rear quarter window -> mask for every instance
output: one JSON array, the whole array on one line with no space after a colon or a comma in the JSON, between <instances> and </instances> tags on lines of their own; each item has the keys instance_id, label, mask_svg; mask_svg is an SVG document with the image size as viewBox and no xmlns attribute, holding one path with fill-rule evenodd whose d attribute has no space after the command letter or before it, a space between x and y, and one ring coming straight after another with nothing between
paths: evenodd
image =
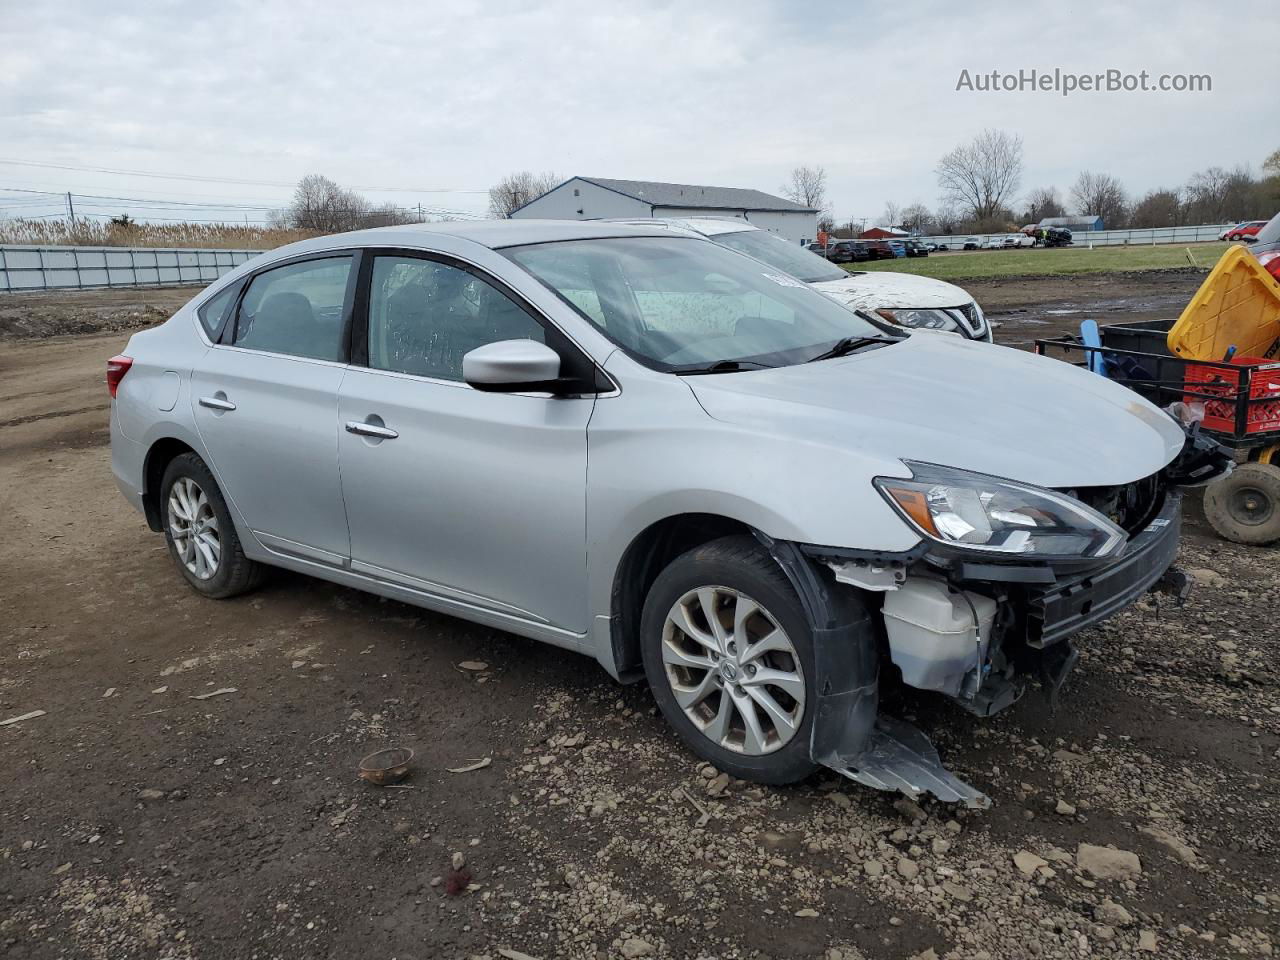
<instances>
[{"instance_id":1,"label":"rear quarter window","mask_svg":"<svg viewBox=\"0 0 1280 960\"><path fill-rule=\"evenodd\" d=\"M216 342L234 306L241 284L236 282L232 284L209 300L198 309L197 313L200 321L210 341Z\"/></svg>"}]
</instances>

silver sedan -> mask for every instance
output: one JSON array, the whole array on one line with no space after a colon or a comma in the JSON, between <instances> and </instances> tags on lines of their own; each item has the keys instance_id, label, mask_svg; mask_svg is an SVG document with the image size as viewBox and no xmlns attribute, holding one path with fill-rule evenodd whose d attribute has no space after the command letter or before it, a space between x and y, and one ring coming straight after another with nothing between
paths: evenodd
<instances>
[{"instance_id":1,"label":"silver sedan","mask_svg":"<svg viewBox=\"0 0 1280 960\"><path fill-rule=\"evenodd\" d=\"M874 786L982 804L982 794L948 774L920 732L876 712L881 669L986 714L1015 701L1029 675L1063 676L1074 658L1064 636L1134 600L1167 568L1177 544L1177 497L1161 472L1183 448L1181 429L1133 393L1065 364L936 332L913 333L845 308L775 267L704 240L659 228L603 223L502 221L379 229L306 241L255 259L219 280L163 325L137 334L109 366L113 471L121 491L165 537L178 572L202 595L227 599L256 585L267 567L284 567L579 651L623 681L646 677L664 715L697 754L736 776L775 783L797 780L822 763ZM1051 583L1074 584L1061 599L1047 596Z\"/></svg>"}]
</instances>

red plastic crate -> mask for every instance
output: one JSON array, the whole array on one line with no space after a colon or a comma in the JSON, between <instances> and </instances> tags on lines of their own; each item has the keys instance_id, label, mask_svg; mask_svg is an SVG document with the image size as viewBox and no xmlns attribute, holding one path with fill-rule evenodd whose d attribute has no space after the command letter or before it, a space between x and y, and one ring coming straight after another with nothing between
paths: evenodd
<instances>
[{"instance_id":1,"label":"red plastic crate","mask_svg":"<svg viewBox=\"0 0 1280 960\"><path fill-rule=\"evenodd\" d=\"M1185 387L1201 395L1184 394L1184 403L1200 402L1205 405L1205 418L1203 424L1206 429L1235 434L1236 401L1240 394L1239 371L1188 363L1185 372ZM1280 363L1263 357L1237 356L1232 359L1231 364L1253 367L1250 383L1250 398L1269 401L1249 404L1246 434L1252 434L1280 430ZM1210 394L1225 397L1220 401L1205 399Z\"/></svg>"}]
</instances>

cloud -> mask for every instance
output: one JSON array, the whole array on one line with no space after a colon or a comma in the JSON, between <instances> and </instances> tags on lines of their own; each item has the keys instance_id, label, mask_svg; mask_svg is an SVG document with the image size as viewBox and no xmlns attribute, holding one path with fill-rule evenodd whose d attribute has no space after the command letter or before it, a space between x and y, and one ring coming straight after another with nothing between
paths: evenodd
<instances>
[{"instance_id":1,"label":"cloud","mask_svg":"<svg viewBox=\"0 0 1280 960\"><path fill-rule=\"evenodd\" d=\"M1183 181L1197 168L1257 163L1280 144L1280 103L1264 79L1280 40L1276 18L1255 17L1246 31L1234 10L1222 5L1149 3L1083 9L1076 4L819 6L764 3L547 3L256 3L107 5L95 2L25 5L0 18L0 121L5 127L3 157L286 182L316 171L345 183L480 191L515 169L745 186L776 192L793 165L824 164L837 215L875 216L887 202L937 201L934 165L941 154L988 125L1020 133L1026 142L1024 188L1054 183L1064 192L1081 168L1113 172L1134 192ZM1214 89L1201 94L956 92L960 71L1038 70L1211 73ZM0 165L0 184L116 195L284 200L288 188L185 183ZM373 199L484 211L482 192L370 194Z\"/></svg>"}]
</instances>

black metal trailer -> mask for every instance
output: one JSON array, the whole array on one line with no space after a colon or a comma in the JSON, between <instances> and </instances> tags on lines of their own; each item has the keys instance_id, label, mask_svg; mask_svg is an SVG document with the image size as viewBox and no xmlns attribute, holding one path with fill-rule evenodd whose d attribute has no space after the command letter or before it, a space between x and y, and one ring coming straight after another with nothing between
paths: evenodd
<instances>
[{"instance_id":1,"label":"black metal trailer","mask_svg":"<svg viewBox=\"0 0 1280 960\"><path fill-rule=\"evenodd\" d=\"M1126 386L1162 408L1176 402L1204 404L1207 415L1201 431L1234 452L1239 465L1230 473L1205 487L1204 506L1207 519L1221 536L1236 543L1265 544L1280 540L1280 361L1261 363L1239 363L1185 359L1170 353L1165 342L1174 319L1132 324L1114 324L1099 326L1101 346L1090 346L1074 335L1035 340L1035 352L1086 367L1103 366L1108 379Z\"/></svg>"}]
</instances>

